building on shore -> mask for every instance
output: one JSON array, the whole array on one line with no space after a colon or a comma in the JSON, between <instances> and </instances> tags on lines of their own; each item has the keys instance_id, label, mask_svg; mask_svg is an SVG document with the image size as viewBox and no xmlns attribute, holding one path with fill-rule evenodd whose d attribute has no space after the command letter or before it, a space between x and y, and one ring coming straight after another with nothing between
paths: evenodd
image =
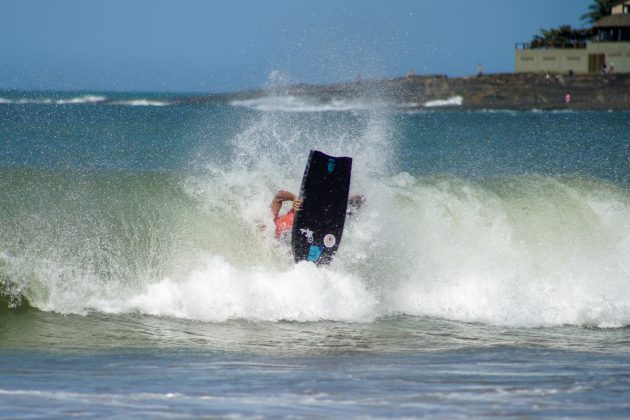
<instances>
[{"instance_id":1,"label":"building on shore","mask_svg":"<svg viewBox=\"0 0 630 420\"><path fill-rule=\"evenodd\" d=\"M592 29L593 37L590 42L577 43L555 47L532 48L530 43L517 43L515 55L515 72L519 73L528 72L589 74L596 74L602 72L630 73L630 0L614 0L611 14L598 20Z\"/></svg>"}]
</instances>

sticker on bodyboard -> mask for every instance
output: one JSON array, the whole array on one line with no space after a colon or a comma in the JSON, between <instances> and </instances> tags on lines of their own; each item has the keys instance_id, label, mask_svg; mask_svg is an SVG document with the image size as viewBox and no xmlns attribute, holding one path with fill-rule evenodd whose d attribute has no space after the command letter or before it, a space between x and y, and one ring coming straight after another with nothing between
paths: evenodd
<instances>
[{"instance_id":1,"label":"sticker on bodyboard","mask_svg":"<svg viewBox=\"0 0 630 420\"><path fill-rule=\"evenodd\" d=\"M327 169L328 173L332 173L334 169L335 165L335 159L333 158L329 158L328 160Z\"/></svg>"},{"instance_id":2,"label":"sticker on bodyboard","mask_svg":"<svg viewBox=\"0 0 630 420\"><path fill-rule=\"evenodd\" d=\"M309 250L308 258L307 256L308 261L317 262L319 259L321 255L321 250L318 246L312 245Z\"/></svg>"}]
</instances>

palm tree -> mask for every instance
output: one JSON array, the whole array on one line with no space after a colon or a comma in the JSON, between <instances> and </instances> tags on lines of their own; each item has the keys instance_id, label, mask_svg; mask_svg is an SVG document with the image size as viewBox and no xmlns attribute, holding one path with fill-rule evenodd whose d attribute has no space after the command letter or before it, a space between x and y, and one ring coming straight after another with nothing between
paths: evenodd
<instances>
[{"instance_id":1,"label":"palm tree","mask_svg":"<svg viewBox=\"0 0 630 420\"><path fill-rule=\"evenodd\" d=\"M575 29L568 25L561 25L561 27L549 29L541 29L539 35L535 35L530 43L530 48L576 48L583 47L590 34L590 29Z\"/></svg>"},{"instance_id":2,"label":"palm tree","mask_svg":"<svg viewBox=\"0 0 630 420\"><path fill-rule=\"evenodd\" d=\"M595 24L598 20L605 16L610 15L614 0L595 0L588 8L588 12L581 16L581 20L586 21L591 24Z\"/></svg>"}]
</instances>

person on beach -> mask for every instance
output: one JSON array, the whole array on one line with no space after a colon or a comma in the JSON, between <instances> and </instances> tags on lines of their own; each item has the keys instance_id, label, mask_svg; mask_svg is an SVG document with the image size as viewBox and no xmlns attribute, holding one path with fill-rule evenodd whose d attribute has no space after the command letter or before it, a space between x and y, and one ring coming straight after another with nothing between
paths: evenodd
<instances>
[{"instance_id":1,"label":"person on beach","mask_svg":"<svg viewBox=\"0 0 630 420\"><path fill-rule=\"evenodd\" d=\"M294 222L295 212L300 210L302 205L302 200L295 194L289 191L279 190L272 199L271 206L271 210L275 227L275 239L288 239ZM347 211L347 215L352 215L362 206L365 201L365 196L356 194L350 197L348 201L349 208ZM279 215L282 205L286 201L292 201L292 208L285 214L281 216Z\"/></svg>"}]
</instances>

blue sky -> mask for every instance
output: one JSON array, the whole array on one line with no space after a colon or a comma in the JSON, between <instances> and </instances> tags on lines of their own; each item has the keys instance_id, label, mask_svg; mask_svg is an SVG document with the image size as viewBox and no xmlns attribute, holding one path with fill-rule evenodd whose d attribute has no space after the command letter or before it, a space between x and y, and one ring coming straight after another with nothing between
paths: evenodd
<instances>
[{"instance_id":1,"label":"blue sky","mask_svg":"<svg viewBox=\"0 0 630 420\"><path fill-rule=\"evenodd\" d=\"M392 77L405 75L410 67L418 74L446 74L452 77L473 74L479 61L488 73L511 72L514 66L514 43L527 41L541 29L566 24L582 27L580 18L592 0L388 0L234 0L226 1L179 0L0 0L0 89L16 89L190 92L222 92L259 87L278 82L326 83L351 80L357 77Z\"/></svg>"}]
</instances>

